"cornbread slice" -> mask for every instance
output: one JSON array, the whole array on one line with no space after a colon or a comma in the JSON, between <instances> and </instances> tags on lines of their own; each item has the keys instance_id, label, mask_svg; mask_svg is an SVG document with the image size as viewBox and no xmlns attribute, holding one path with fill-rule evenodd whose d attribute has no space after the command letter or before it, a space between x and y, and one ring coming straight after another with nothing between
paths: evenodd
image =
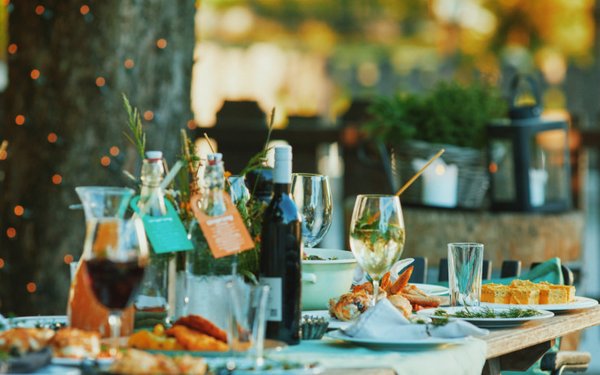
<instances>
[{"instance_id":1,"label":"cornbread slice","mask_svg":"<svg viewBox=\"0 0 600 375\"><path fill-rule=\"evenodd\" d=\"M567 285L556 285L545 282L539 283L549 287L550 291L549 293L548 304L557 304L568 303L573 301L575 296L575 287Z\"/></svg>"},{"instance_id":2,"label":"cornbread slice","mask_svg":"<svg viewBox=\"0 0 600 375\"><path fill-rule=\"evenodd\" d=\"M537 303L542 304L548 304L550 288L548 284L542 283L534 283L528 280L514 280L511 282L511 286L524 288L531 289L535 289L539 291L539 299Z\"/></svg>"},{"instance_id":3,"label":"cornbread slice","mask_svg":"<svg viewBox=\"0 0 600 375\"><path fill-rule=\"evenodd\" d=\"M506 304L510 303L510 288L504 285L491 283L491 284L482 285L481 298L481 302L496 303L502 304Z\"/></svg>"},{"instance_id":4,"label":"cornbread slice","mask_svg":"<svg viewBox=\"0 0 600 375\"><path fill-rule=\"evenodd\" d=\"M537 304L539 300L540 291L536 289L523 287L511 287L510 290L510 304Z\"/></svg>"}]
</instances>

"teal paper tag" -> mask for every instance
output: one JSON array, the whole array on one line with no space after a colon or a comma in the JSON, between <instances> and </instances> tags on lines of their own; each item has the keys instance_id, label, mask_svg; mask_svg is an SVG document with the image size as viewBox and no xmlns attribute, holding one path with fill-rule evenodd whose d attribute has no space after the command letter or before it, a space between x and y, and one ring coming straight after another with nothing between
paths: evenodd
<instances>
[{"instance_id":1,"label":"teal paper tag","mask_svg":"<svg viewBox=\"0 0 600 375\"><path fill-rule=\"evenodd\" d=\"M187 233L184 226L171 203L165 199L165 204L167 212L165 216L156 217L143 214L142 219L147 237L155 253L159 254L171 252L186 251L193 250L193 243L187 238ZM137 196L131 200L130 206L139 216L140 212L138 205L139 196Z\"/></svg>"}]
</instances>

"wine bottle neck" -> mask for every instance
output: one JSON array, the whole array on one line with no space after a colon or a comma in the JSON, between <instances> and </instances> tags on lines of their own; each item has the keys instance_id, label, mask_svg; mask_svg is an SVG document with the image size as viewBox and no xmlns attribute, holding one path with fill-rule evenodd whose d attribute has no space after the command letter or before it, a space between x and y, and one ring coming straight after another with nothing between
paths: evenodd
<instances>
[{"instance_id":1,"label":"wine bottle neck","mask_svg":"<svg viewBox=\"0 0 600 375\"><path fill-rule=\"evenodd\" d=\"M288 194L289 195L291 191L291 183L274 183L273 188L274 195Z\"/></svg>"}]
</instances>

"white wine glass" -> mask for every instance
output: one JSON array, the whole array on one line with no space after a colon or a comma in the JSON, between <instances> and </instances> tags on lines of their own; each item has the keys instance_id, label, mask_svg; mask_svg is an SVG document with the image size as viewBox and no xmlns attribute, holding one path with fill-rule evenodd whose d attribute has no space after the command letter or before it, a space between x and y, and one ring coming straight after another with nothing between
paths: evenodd
<instances>
[{"instance_id":1,"label":"white wine glass","mask_svg":"<svg viewBox=\"0 0 600 375\"><path fill-rule=\"evenodd\" d=\"M382 277L399 258L403 250L405 239L405 229L399 197L392 195L357 195L351 221L350 232L350 247L359 265L371 278L373 285L373 296L372 305L376 305L379 289L379 283Z\"/></svg>"},{"instance_id":2,"label":"white wine glass","mask_svg":"<svg viewBox=\"0 0 600 375\"><path fill-rule=\"evenodd\" d=\"M317 174L299 173L292 174L291 192L299 213L302 218L302 235L304 247L311 248L317 245L327 233L330 227L332 219L332 201L330 185L327 176Z\"/></svg>"}]
</instances>

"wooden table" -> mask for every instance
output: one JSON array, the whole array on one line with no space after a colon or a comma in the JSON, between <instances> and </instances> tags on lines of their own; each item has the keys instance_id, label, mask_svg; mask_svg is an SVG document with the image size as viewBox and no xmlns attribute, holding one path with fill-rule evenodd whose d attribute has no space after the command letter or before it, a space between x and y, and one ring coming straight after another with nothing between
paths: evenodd
<instances>
[{"instance_id":1,"label":"wooden table","mask_svg":"<svg viewBox=\"0 0 600 375\"><path fill-rule=\"evenodd\" d=\"M511 370L522 371L527 369L534 363L552 346L555 339L580 330L600 324L600 305L594 308L561 314L557 314L555 317L537 322L531 322L519 327L507 329L492 330L490 335L482 339L487 342L487 360L484 370L484 374L497 374L502 370Z\"/></svg>"},{"instance_id":2,"label":"wooden table","mask_svg":"<svg viewBox=\"0 0 600 375\"><path fill-rule=\"evenodd\" d=\"M600 324L600 305L590 309L576 311L557 315L549 319L536 322L530 322L518 327L505 329L493 329L488 337L481 338L487 343L487 360L483 370L483 374L499 374L501 370L523 371L529 368L551 348L556 338ZM337 370L331 369L325 372L328 375L339 375L343 374L354 375L362 374L377 375L395 375L394 370L378 368L368 369L362 368L360 369L343 369Z\"/></svg>"}]
</instances>

